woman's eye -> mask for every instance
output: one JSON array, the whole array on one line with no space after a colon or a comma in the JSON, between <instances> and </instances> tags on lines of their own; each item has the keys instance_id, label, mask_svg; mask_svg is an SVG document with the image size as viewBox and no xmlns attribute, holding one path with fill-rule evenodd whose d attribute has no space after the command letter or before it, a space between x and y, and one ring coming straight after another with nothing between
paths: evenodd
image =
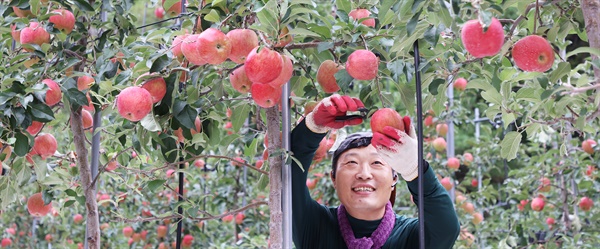
<instances>
[{"instance_id":1,"label":"woman's eye","mask_svg":"<svg viewBox=\"0 0 600 249\"><path fill-rule=\"evenodd\" d=\"M349 161L347 162L345 163L347 164L357 164L356 161Z\"/></svg>"},{"instance_id":2,"label":"woman's eye","mask_svg":"<svg viewBox=\"0 0 600 249\"><path fill-rule=\"evenodd\" d=\"M372 162L374 163L372 164L383 165L383 162L379 161L375 161L376 162Z\"/></svg>"}]
</instances>

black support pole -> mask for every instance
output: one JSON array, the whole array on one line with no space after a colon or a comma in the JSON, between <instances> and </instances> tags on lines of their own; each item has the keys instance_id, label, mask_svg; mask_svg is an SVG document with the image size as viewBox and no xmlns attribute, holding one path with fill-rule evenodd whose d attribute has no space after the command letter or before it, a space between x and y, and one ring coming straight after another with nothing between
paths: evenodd
<instances>
[{"instance_id":1,"label":"black support pole","mask_svg":"<svg viewBox=\"0 0 600 249\"><path fill-rule=\"evenodd\" d=\"M183 216L183 207L179 204L177 212L180 216L180 218L178 218L176 236L176 249L181 249L183 222L182 218ZM183 202L184 184L184 174L181 170L178 174L178 202ZM181 0L181 13L186 13L186 7L185 7L187 0ZM185 164L184 163L184 158L182 155L180 158L179 170L184 169ZM179 83L179 91L180 93L184 92L185 84L181 80ZM180 31L182 26L182 22L181 18L178 18L177 21Z\"/></svg>"},{"instance_id":2,"label":"black support pole","mask_svg":"<svg viewBox=\"0 0 600 249\"><path fill-rule=\"evenodd\" d=\"M424 172L423 167L423 139L422 100L421 80L420 73L420 59L418 41L415 41L414 46L414 59L415 75L417 116L416 114L417 123L418 147L418 200L419 236L419 249L425 249L425 222L424 211L423 188L423 177Z\"/></svg>"}]
</instances>

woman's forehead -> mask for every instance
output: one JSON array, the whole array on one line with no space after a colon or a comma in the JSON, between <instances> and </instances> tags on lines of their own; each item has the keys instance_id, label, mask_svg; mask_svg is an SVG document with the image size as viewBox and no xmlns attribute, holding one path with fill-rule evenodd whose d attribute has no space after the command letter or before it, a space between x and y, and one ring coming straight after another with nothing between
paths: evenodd
<instances>
[{"instance_id":1,"label":"woman's forehead","mask_svg":"<svg viewBox=\"0 0 600 249\"><path fill-rule=\"evenodd\" d=\"M369 145L365 147L352 148L342 153L341 158L350 157L380 157L380 155L373 145Z\"/></svg>"}]
</instances>

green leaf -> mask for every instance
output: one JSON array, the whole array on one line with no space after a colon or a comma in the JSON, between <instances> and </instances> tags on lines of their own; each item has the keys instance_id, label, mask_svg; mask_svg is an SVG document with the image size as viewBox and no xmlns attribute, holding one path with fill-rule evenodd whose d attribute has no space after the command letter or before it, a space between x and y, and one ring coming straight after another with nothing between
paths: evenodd
<instances>
[{"instance_id":1,"label":"green leaf","mask_svg":"<svg viewBox=\"0 0 600 249\"><path fill-rule=\"evenodd\" d=\"M302 28L294 28L289 31L289 34L293 35L297 35L309 37L314 37L321 38L321 35L312 31Z\"/></svg>"},{"instance_id":2,"label":"green leaf","mask_svg":"<svg viewBox=\"0 0 600 249\"><path fill-rule=\"evenodd\" d=\"M162 142L163 146L160 146L161 151L166 161L170 163L174 163L177 159L177 141L173 138L170 136L163 134L161 134Z\"/></svg>"},{"instance_id":3,"label":"green leaf","mask_svg":"<svg viewBox=\"0 0 600 249\"><path fill-rule=\"evenodd\" d=\"M350 1L346 0L336 0L336 5L335 5L339 10L343 10L344 12L348 13L352 10L352 6Z\"/></svg>"},{"instance_id":4,"label":"green leaf","mask_svg":"<svg viewBox=\"0 0 600 249\"><path fill-rule=\"evenodd\" d=\"M21 157L25 156L31 149L31 148L29 144L29 139L25 134L17 132L18 133L15 133L16 142L15 140L14 150L15 154Z\"/></svg>"},{"instance_id":5,"label":"green leaf","mask_svg":"<svg viewBox=\"0 0 600 249\"><path fill-rule=\"evenodd\" d=\"M334 75L338 84L343 92L349 90L349 86L353 79L348 73L345 69L341 69Z\"/></svg>"},{"instance_id":6,"label":"green leaf","mask_svg":"<svg viewBox=\"0 0 600 249\"><path fill-rule=\"evenodd\" d=\"M186 102L178 99L176 99L173 108L173 113L174 117L180 124L189 129L194 129L195 127L195 123L194 125L195 120L198 115L198 114L197 110L188 105Z\"/></svg>"},{"instance_id":7,"label":"green leaf","mask_svg":"<svg viewBox=\"0 0 600 249\"><path fill-rule=\"evenodd\" d=\"M246 104L245 103L238 106L232 110L232 114L231 119L234 132L235 131L239 131L239 130L247 119L248 119L248 114L249 114L252 107L252 105Z\"/></svg>"},{"instance_id":8,"label":"green leaf","mask_svg":"<svg viewBox=\"0 0 600 249\"><path fill-rule=\"evenodd\" d=\"M317 49L318 53L320 53L326 50L330 49L334 47L334 43L332 42L320 42L319 44L318 42Z\"/></svg>"},{"instance_id":9,"label":"green leaf","mask_svg":"<svg viewBox=\"0 0 600 249\"><path fill-rule=\"evenodd\" d=\"M69 196L74 197L78 196L76 192L75 191L71 189L67 189L66 191L65 189L65 193Z\"/></svg>"},{"instance_id":10,"label":"green leaf","mask_svg":"<svg viewBox=\"0 0 600 249\"><path fill-rule=\"evenodd\" d=\"M147 187L149 191L153 191L162 186L166 181L167 180L158 179L157 180L153 180L147 183Z\"/></svg>"},{"instance_id":11,"label":"green leaf","mask_svg":"<svg viewBox=\"0 0 600 249\"><path fill-rule=\"evenodd\" d=\"M551 74L550 75L550 82L556 84L560 79L571 71L571 66L569 62L560 62L557 68L558 69L553 70Z\"/></svg>"},{"instance_id":12,"label":"green leaf","mask_svg":"<svg viewBox=\"0 0 600 249\"><path fill-rule=\"evenodd\" d=\"M204 19L210 22L216 23L220 22L220 17L218 13L215 9L211 9L211 10L208 14L204 16Z\"/></svg>"},{"instance_id":13,"label":"green leaf","mask_svg":"<svg viewBox=\"0 0 600 249\"><path fill-rule=\"evenodd\" d=\"M33 117L33 120L36 120L45 123L54 120L54 113L50 107L45 104L41 103L38 103L30 105L30 112Z\"/></svg>"},{"instance_id":14,"label":"green leaf","mask_svg":"<svg viewBox=\"0 0 600 249\"><path fill-rule=\"evenodd\" d=\"M419 11L410 19L406 26L407 30L407 35L410 36L413 34L414 34L416 27L418 23L419 17L421 13L421 11Z\"/></svg>"},{"instance_id":15,"label":"green leaf","mask_svg":"<svg viewBox=\"0 0 600 249\"><path fill-rule=\"evenodd\" d=\"M76 88L71 88L67 90L66 95L73 109L76 109L82 106L85 106L89 104L88 101L87 96Z\"/></svg>"},{"instance_id":16,"label":"green leaf","mask_svg":"<svg viewBox=\"0 0 600 249\"><path fill-rule=\"evenodd\" d=\"M516 157L522 137L522 133L512 131L506 134L500 145L501 147L501 156L509 161L510 161Z\"/></svg>"},{"instance_id":17,"label":"green leaf","mask_svg":"<svg viewBox=\"0 0 600 249\"><path fill-rule=\"evenodd\" d=\"M156 59L153 63L150 69L149 73L159 72L162 70L171 63L171 59L165 54Z\"/></svg>"},{"instance_id":18,"label":"green leaf","mask_svg":"<svg viewBox=\"0 0 600 249\"><path fill-rule=\"evenodd\" d=\"M75 202L75 200L69 200L65 202L63 206L65 208L72 206Z\"/></svg>"},{"instance_id":19,"label":"green leaf","mask_svg":"<svg viewBox=\"0 0 600 249\"><path fill-rule=\"evenodd\" d=\"M435 47L438 41L439 37L439 33L434 25L432 25L428 27L424 34L424 38L426 42L430 44L431 47Z\"/></svg>"},{"instance_id":20,"label":"green leaf","mask_svg":"<svg viewBox=\"0 0 600 249\"><path fill-rule=\"evenodd\" d=\"M159 123L157 122L156 121L154 116L151 112L143 118L140 122L142 126L143 127L147 130L153 132L161 131L162 129Z\"/></svg>"},{"instance_id":21,"label":"green leaf","mask_svg":"<svg viewBox=\"0 0 600 249\"><path fill-rule=\"evenodd\" d=\"M95 10L87 1L83 0L75 0L75 4L80 10L87 11L95 11Z\"/></svg>"},{"instance_id":22,"label":"green leaf","mask_svg":"<svg viewBox=\"0 0 600 249\"><path fill-rule=\"evenodd\" d=\"M440 85L445 84L446 81L443 79L436 78L438 79L434 79L430 84L428 88L429 92L434 95L438 95L438 89Z\"/></svg>"},{"instance_id":23,"label":"green leaf","mask_svg":"<svg viewBox=\"0 0 600 249\"><path fill-rule=\"evenodd\" d=\"M494 89L490 89L481 93L481 97L482 97L489 102L497 105L501 105L502 101L502 98L499 92Z\"/></svg>"}]
</instances>

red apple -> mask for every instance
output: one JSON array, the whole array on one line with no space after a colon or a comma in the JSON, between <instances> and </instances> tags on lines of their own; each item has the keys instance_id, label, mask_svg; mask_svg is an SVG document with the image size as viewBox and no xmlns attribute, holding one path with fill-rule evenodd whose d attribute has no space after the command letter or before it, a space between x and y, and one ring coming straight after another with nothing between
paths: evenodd
<instances>
[{"instance_id":1,"label":"red apple","mask_svg":"<svg viewBox=\"0 0 600 249\"><path fill-rule=\"evenodd\" d=\"M59 85L54 81L50 79L45 79L41 82L48 86L49 89L47 91L45 97L45 101L48 106L53 106L59 102L61 102L60 101L62 97L62 92Z\"/></svg>"},{"instance_id":2,"label":"red apple","mask_svg":"<svg viewBox=\"0 0 600 249\"><path fill-rule=\"evenodd\" d=\"M17 17L35 17L35 16L31 11L30 9L21 9L15 6L12 7L13 11Z\"/></svg>"},{"instance_id":3,"label":"red apple","mask_svg":"<svg viewBox=\"0 0 600 249\"><path fill-rule=\"evenodd\" d=\"M245 62L247 56L253 49L259 45L258 37L254 31L249 29L236 29L229 31L226 35L230 41L231 45L231 50L229 55L229 59L236 63L241 64Z\"/></svg>"},{"instance_id":4,"label":"red apple","mask_svg":"<svg viewBox=\"0 0 600 249\"><path fill-rule=\"evenodd\" d=\"M551 189L551 183L550 179L546 178L547 177L543 177L540 179L540 183L539 190L541 192L549 192Z\"/></svg>"},{"instance_id":5,"label":"red apple","mask_svg":"<svg viewBox=\"0 0 600 249\"><path fill-rule=\"evenodd\" d=\"M153 104L152 101L152 96L146 89L136 86L132 86L126 88L121 91L117 97L116 103L118 110L119 114L126 119L134 122L139 121L151 112Z\"/></svg>"},{"instance_id":6,"label":"red apple","mask_svg":"<svg viewBox=\"0 0 600 249\"><path fill-rule=\"evenodd\" d=\"M448 125L444 123L440 124L437 124L436 127L436 132L437 132L439 136L446 136L448 129Z\"/></svg>"},{"instance_id":7,"label":"red apple","mask_svg":"<svg viewBox=\"0 0 600 249\"><path fill-rule=\"evenodd\" d=\"M447 167L451 169L458 170L460 166L460 162L458 158L454 157L449 157L447 161Z\"/></svg>"},{"instance_id":8,"label":"red apple","mask_svg":"<svg viewBox=\"0 0 600 249\"><path fill-rule=\"evenodd\" d=\"M473 162L474 158L472 154L467 152L463 154L463 160L465 165L468 166Z\"/></svg>"},{"instance_id":9,"label":"red apple","mask_svg":"<svg viewBox=\"0 0 600 249\"><path fill-rule=\"evenodd\" d=\"M379 59L373 52L366 50L355 50L348 58L345 66L349 75L358 80L370 80L374 79L377 75L378 71Z\"/></svg>"},{"instance_id":10,"label":"red apple","mask_svg":"<svg viewBox=\"0 0 600 249\"><path fill-rule=\"evenodd\" d=\"M375 27L375 19L373 18L367 18L368 17L371 15L370 11L366 9L353 9L348 15L348 16L357 21L361 19L366 18L368 19L366 19L361 22L363 25L371 27Z\"/></svg>"},{"instance_id":11,"label":"red apple","mask_svg":"<svg viewBox=\"0 0 600 249\"><path fill-rule=\"evenodd\" d=\"M293 64L290 58L285 55L281 56L284 62L283 67L278 77L270 82L266 83L271 85L276 88L281 87L288 82L291 78L293 74Z\"/></svg>"},{"instance_id":12,"label":"red apple","mask_svg":"<svg viewBox=\"0 0 600 249\"><path fill-rule=\"evenodd\" d=\"M591 139L586 139L588 140L583 141L581 146L583 150L584 151L590 155L594 153L594 147L595 147L597 143L595 140Z\"/></svg>"},{"instance_id":13,"label":"red apple","mask_svg":"<svg viewBox=\"0 0 600 249\"><path fill-rule=\"evenodd\" d=\"M476 225L481 223L484 219L483 215L481 213L477 212L475 213L473 213L473 217L472 220L473 224L475 224Z\"/></svg>"},{"instance_id":14,"label":"red apple","mask_svg":"<svg viewBox=\"0 0 600 249\"><path fill-rule=\"evenodd\" d=\"M242 224L245 217L244 213L240 212L241 213L237 213L235 217L235 222L237 225L241 225Z\"/></svg>"},{"instance_id":15,"label":"red apple","mask_svg":"<svg viewBox=\"0 0 600 249\"><path fill-rule=\"evenodd\" d=\"M57 149L57 142L53 135L52 134L44 133L40 133L34 140L34 144L32 150L32 154L34 154L38 155L44 160L48 157L54 155Z\"/></svg>"},{"instance_id":16,"label":"red apple","mask_svg":"<svg viewBox=\"0 0 600 249\"><path fill-rule=\"evenodd\" d=\"M243 94L247 93L250 91L252 83L248 78L243 64L241 67L235 69L229 76L230 81L233 88L237 91Z\"/></svg>"},{"instance_id":17,"label":"red apple","mask_svg":"<svg viewBox=\"0 0 600 249\"><path fill-rule=\"evenodd\" d=\"M265 83L270 82L274 80L280 75L283 68L284 62L281 56L278 52L268 49L270 48L262 47L262 48L257 46L248 54L245 63L245 71L249 79L254 83Z\"/></svg>"},{"instance_id":18,"label":"red apple","mask_svg":"<svg viewBox=\"0 0 600 249\"><path fill-rule=\"evenodd\" d=\"M532 199L531 206L532 210L536 211L540 211L543 210L545 203L544 198L542 197L536 197Z\"/></svg>"},{"instance_id":19,"label":"red apple","mask_svg":"<svg viewBox=\"0 0 600 249\"><path fill-rule=\"evenodd\" d=\"M163 238L167 235L168 229L168 227L164 225L161 225L157 227L157 238Z\"/></svg>"},{"instance_id":20,"label":"red apple","mask_svg":"<svg viewBox=\"0 0 600 249\"><path fill-rule=\"evenodd\" d=\"M224 33L217 29L213 28L208 28L198 35L197 39L198 45L198 51L200 55L202 60L209 64L215 65L220 64L228 58L231 51L231 44L228 37Z\"/></svg>"},{"instance_id":21,"label":"red apple","mask_svg":"<svg viewBox=\"0 0 600 249\"><path fill-rule=\"evenodd\" d=\"M315 101L308 101L305 105L304 109L304 113L305 117L307 115L314 110L314 109L319 102Z\"/></svg>"},{"instance_id":22,"label":"red apple","mask_svg":"<svg viewBox=\"0 0 600 249\"><path fill-rule=\"evenodd\" d=\"M85 129L89 129L93 127L93 118L90 112L86 110L82 110L82 118L83 128Z\"/></svg>"},{"instance_id":23,"label":"red apple","mask_svg":"<svg viewBox=\"0 0 600 249\"><path fill-rule=\"evenodd\" d=\"M16 30L16 26L15 24L11 24L11 35L16 42L20 43L20 36L21 30Z\"/></svg>"},{"instance_id":24,"label":"red apple","mask_svg":"<svg viewBox=\"0 0 600 249\"><path fill-rule=\"evenodd\" d=\"M179 1L174 3L171 2L173 1L169 1L169 3L173 3L170 6L165 6L165 0L162 0L163 8L167 10L166 13L172 16L174 16L179 15L181 12L181 1Z\"/></svg>"},{"instance_id":25,"label":"red apple","mask_svg":"<svg viewBox=\"0 0 600 249\"><path fill-rule=\"evenodd\" d=\"M317 179L307 179L306 181L306 185L309 190L314 190L312 189L316 188Z\"/></svg>"},{"instance_id":26,"label":"red apple","mask_svg":"<svg viewBox=\"0 0 600 249\"><path fill-rule=\"evenodd\" d=\"M90 88L95 82L95 80L94 78L87 75L83 75L83 76L78 77L77 82L77 86L78 90L83 91Z\"/></svg>"},{"instance_id":27,"label":"red apple","mask_svg":"<svg viewBox=\"0 0 600 249\"><path fill-rule=\"evenodd\" d=\"M326 93L334 93L341 89L340 88L335 77L336 73L344 67L338 64L331 60L325 60L320 66L317 72L317 81Z\"/></svg>"},{"instance_id":28,"label":"red apple","mask_svg":"<svg viewBox=\"0 0 600 249\"><path fill-rule=\"evenodd\" d=\"M453 185L452 181L450 177L445 177L440 180L441 185L447 190L451 190L453 186Z\"/></svg>"},{"instance_id":29,"label":"red apple","mask_svg":"<svg viewBox=\"0 0 600 249\"><path fill-rule=\"evenodd\" d=\"M269 108L274 106L280 101L282 91L281 87L274 87L269 84L253 83L251 86L251 96L255 103L260 106L264 108Z\"/></svg>"},{"instance_id":30,"label":"red apple","mask_svg":"<svg viewBox=\"0 0 600 249\"><path fill-rule=\"evenodd\" d=\"M111 159L113 160L109 161L105 169L106 171L110 171L109 172L114 170L118 168L118 163L115 159Z\"/></svg>"},{"instance_id":31,"label":"red apple","mask_svg":"<svg viewBox=\"0 0 600 249\"><path fill-rule=\"evenodd\" d=\"M0 244L4 249L4 247L8 247L12 245L12 240L9 238L3 238L0 243Z\"/></svg>"},{"instance_id":32,"label":"red apple","mask_svg":"<svg viewBox=\"0 0 600 249\"><path fill-rule=\"evenodd\" d=\"M517 67L524 71L539 72L544 72L551 68L554 61L554 50L548 41L543 37L535 35L530 35L521 39L513 45L511 53Z\"/></svg>"},{"instance_id":33,"label":"red apple","mask_svg":"<svg viewBox=\"0 0 600 249\"><path fill-rule=\"evenodd\" d=\"M132 236L134 232L133 228L129 226L122 228L122 232L125 237L132 237Z\"/></svg>"},{"instance_id":34,"label":"red apple","mask_svg":"<svg viewBox=\"0 0 600 249\"><path fill-rule=\"evenodd\" d=\"M446 148L446 144L447 146L445 139L443 137L439 137L435 139L434 139L432 143L433 148L438 152L443 152Z\"/></svg>"},{"instance_id":35,"label":"red apple","mask_svg":"<svg viewBox=\"0 0 600 249\"><path fill-rule=\"evenodd\" d=\"M264 160L260 159L256 161L255 166L256 168L261 169L264 164Z\"/></svg>"},{"instance_id":36,"label":"red apple","mask_svg":"<svg viewBox=\"0 0 600 249\"><path fill-rule=\"evenodd\" d=\"M472 187L478 187L479 181L476 179L472 179L471 184Z\"/></svg>"},{"instance_id":37,"label":"red apple","mask_svg":"<svg viewBox=\"0 0 600 249\"><path fill-rule=\"evenodd\" d=\"M53 238L51 234L46 234L45 237L45 241L49 242L48 243L52 242L52 241Z\"/></svg>"},{"instance_id":38,"label":"red apple","mask_svg":"<svg viewBox=\"0 0 600 249\"><path fill-rule=\"evenodd\" d=\"M40 122L36 121L32 121L32 123L26 130L30 135L34 136L41 131L42 128L44 124Z\"/></svg>"},{"instance_id":39,"label":"red apple","mask_svg":"<svg viewBox=\"0 0 600 249\"><path fill-rule=\"evenodd\" d=\"M181 48L184 40L190 35L188 34L182 34L184 35L179 35L174 38L170 49L175 57L179 59L183 57L184 55Z\"/></svg>"},{"instance_id":40,"label":"red apple","mask_svg":"<svg viewBox=\"0 0 600 249\"><path fill-rule=\"evenodd\" d=\"M141 84L141 88L146 89L150 94L152 98L152 102L153 104L157 103L161 101L165 95L167 91L167 86L165 81L164 78L160 77L156 77L154 78L147 79ZM146 75L148 75L148 73L146 73L141 75L138 79Z\"/></svg>"},{"instance_id":41,"label":"red apple","mask_svg":"<svg viewBox=\"0 0 600 249\"><path fill-rule=\"evenodd\" d=\"M37 22L30 22L28 26L22 29L20 35L20 40L21 44L36 44L40 46L43 44L50 42L50 35L44 28L44 27ZM26 51L30 52L34 51L28 48L25 48Z\"/></svg>"},{"instance_id":42,"label":"red apple","mask_svg":"<svg viewBox=\"0 0 600 249\"><path fill-rule=\"evenodd\" d=\"M381 108L376 111L371 117L370 122L371 129L373 133L377 132L379 133L383 133L384 127L389 126L402 131L406 131L405 130L403 119L401 115L393 109L389 108Z\"/></svg>"},{"instance_id":43,"label":"red apple","mask_svg":"<svg viewBox=\"0 0 600 249\"><path fill-rule=\"evenodd\" d=\"M187 248L191 247L191 246L193 242L194 238L193 236L188 234L183 237L181 245L185 248Z\"/></svg>"},{"instance_id":44,"label":"red apple","mask_svg":"<svg viewBox=\"0 0 600 249\"><path fill-rule=\"evenodd\" d=\"M519 204L517 204L517 208L521 211L522 211L526 208L525 207L529 202L529 200L521 200Z\"/></svg>"},{"instance_id":45,"label":"red apple","mask_svg":"<svg viewBox=\"0 0 600 249\"><path fill-rule=\"evenodd\" d=\"M164 8L163 8L159 6L155 9L154 13L157 19L163 19L164 17L165 12Z\"/></svg>"},{"instance_id":46,"label":"red apple","mask_svg":"<svg viewBox=\"0 0 600 249\"><path fill-rule=\"evenodd\" d=\"M593 206L593 201L588 197L582 197L579 202L579 206L581 210L585 211L589 211Z\"/></svg>"},{"instance_id":47,"label":"red apple","mask_svg":"<svg viewBox=\"0 0 600 249\"><path fill-rule=\"evenodd\" d=\"M234 217L232 214L228 214L230 215L227 215L223 217L222 216L222 221L226 223L228 223L232 221L233 221Z\"/></svg>"},{"instance_id":48,"label":"red apple","mask_svg":"<svg viewBox=\"0 0 600 249\"><path fill-rule=\"evenodd\" d=\"M454 89L458 90L459 91L464 91L466 89L467 85L467 80L464 78L457 78L453 84Z\"/></svg>"},{"instance_id":49,"label":"red apple","mask_svg":"<svg viewBox=\"0 0 600 249\"><path fill-rule=\"evenodd\" d=\"M200 34L192 34L194 35L189 35L185 37L185 38L181 44L181 51L186 59L190 62L196 65L201 66L207 63L203 58L200 51L201 43L202 42L198 39L199 35Z\"/></svg>"},{"instance_id":50,"label":"red apple","mask_svg":"<svg viewBox=\"0 0 600 249\"><path fill-rule=\"evenodd\" d=\"M79 223L83 222L83 216L80 214L75 214L73 217L73 221L75 224L79 224Z\"/></svg>"},{"instance_id":51,"label":"red apple","mask_svg":"<svg viewBox=\"0 0 600 249\"><path fill-rule=\"evenodd\" d=\"M588 177L592 177L595 170L595 166L593 165L587 165L587 168L585 173Z\"/></svg>"},{"instance_id":52,"label":"red apple","mask_svg":"<svg viewBox=\"0 0 600 249\"><path fill-rule=\"evenodd\" d=\"M555 223L555 219L551 217L548 217L546 220L546 222L550 227L554 225Z\"/></svg>"},{"instance_id":53,"label":"red apple","mask_svg":"<svg viewBox=\"0 0 600 249\"><path fill-rule=\"evenodd\" d=\"M33 216L41 217L47 215L52 209L52 204L50 203L46 205L45 204L43 199L42 198L42 193L36 193L29 197L27 203L27 208L30 214Z\"/></svg>"},{"instance_id":54,"label":"red apple","mask_svg":"<svg viewBox=\"0 0 600 249\"><path fill-rule=\"evenodd\" d=\"M429 127L433 125L434 124L433 120L433 116L429 116L428 114L424 120L424 124L425 126L429 126Z\"/></svg>"},{"instance_id":55,"label":"red apple","mask_svg":"<svg viewBox=\"0 0 600 249\"><path fill-rule=\"evenodd\" d=\"M64 32L67 34L71 33L75 25L75 18L72 12L68 10L64 9L57 9L57 10L50 11L53 15L49 17L49 22L54 24L55 28Z\"/></svg>"},{"instance_id":56,"label":"red apple","mask_svg":"<svg viewBox=\"0 0 600 249\"><path fill-rule=\"evenodd\" d=\"M205 166L205 161L201 159L198 159L194 161L194 166L196 166L198 168L204 168Z\"/></svg>"},{"instance_id":57,"label":"red apple","mask_svg":"<svg viewBox=\"0 0 600 249\"><path fill-rule=\"evenodd\" d=\"M490 25L485 32L480 21L478 19L467 21L463 26L461 33L462 44L470 54L477 58L481 58L495 55L499 53L504 43L504 31L501 23L496 18L492 18Z\"/></svg>"}]
</instances>

